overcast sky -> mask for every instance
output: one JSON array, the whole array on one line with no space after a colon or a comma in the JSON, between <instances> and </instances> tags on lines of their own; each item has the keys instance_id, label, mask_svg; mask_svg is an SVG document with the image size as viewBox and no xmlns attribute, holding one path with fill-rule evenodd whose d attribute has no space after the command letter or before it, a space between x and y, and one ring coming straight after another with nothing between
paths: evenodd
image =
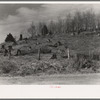
<instances>
[{"instance_id":1,"label":"overcast sky","mask_svg":"<svg viewBox=\"0 0 100 100\"><path fill-rule=\"evenodd\" d=\"M32 21L35 22L43 21L54 20L58 18L59 16L62 17L66 16L69 12L72 13L78 10L79 11L83 11L93 8L93 10L97 13L99 13L100 11L100 6L99 4L95 5L97 4L89 4L91 5L87 4L26 4L28 5L24 4L0 4L0 42L3 42L5 38L5 37L8 33L12 33L14 36L18 36L22 30L26 29L28 26L29 28L29 26Z\"/></svg>"}]
</instances>

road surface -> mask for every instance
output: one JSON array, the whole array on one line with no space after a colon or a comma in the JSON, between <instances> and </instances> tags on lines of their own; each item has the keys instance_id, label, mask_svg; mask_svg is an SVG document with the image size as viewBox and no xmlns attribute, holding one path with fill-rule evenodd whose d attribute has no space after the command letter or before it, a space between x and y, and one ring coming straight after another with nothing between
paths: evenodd
<instances>
[{"instance_id":1,"label":"road surface","mask_svg":"<svg viewBox=\"0 0 100 100\"><path fill-rule=\"evenodd\" d=\"M100 73L94 73L90 74L66 74L56 75L58 74L54 75L48 75L32 76L27 76L23 77L19 76L20 77L16 76L18 77L7 77L9 76L4 77L0 77L0 84L3 85L9 85L7 84L11 85L13 84L14 85L31 85L29 84L33 85L31 84L40 85L57 85L55 84L60 85L83 85L81 84L87 85L91 84L91 85L95 84L93 85L99 84L100 86Z\"/></svg>"}]
</instances>

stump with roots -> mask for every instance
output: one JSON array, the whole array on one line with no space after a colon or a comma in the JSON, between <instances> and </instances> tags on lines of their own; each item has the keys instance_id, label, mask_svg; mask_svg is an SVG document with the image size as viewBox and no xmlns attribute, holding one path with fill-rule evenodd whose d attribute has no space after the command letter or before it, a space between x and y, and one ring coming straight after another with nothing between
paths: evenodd
<instances>
[{"instance_id":1,"label":"stump with roots","mask_svg":"<svg viewBox=\"0 0 100 100\"><path fill-rule=\"evenodd\" d=\"M53 59L57 59L57 57L56 53L53 53L52 57L50 58Z\"/></svg>"},{"instance_id":2,"label":"stump with roots","mask_svg":"<svg viewBox=\"0 0 100 100\"><path fill-rule=\"evenodd\" d=\"M8 56L8 50L6 49L4 49L4 56Z\"/></svg>"},{"instance_id":3,"label":"stump with roots","mask_svg":"<svg viewBox=\"0 0 100 100\"><path fill-rule=\"evenodd\" d=\"M16 53L17 57L19 55L21 55L21 50L19 48L17 51L17 55Z\"/></svg>"},{"instance_id":4,"label":"stump with roots","mask_svg":"<svg viewBox=\"0 0 100 100\"><path fill-rule=\"evenodd\" d=\"M9 57L13 54L11 53L12 51L12 46L8 46L8 49Z\"/></svg>"}]
</instances>

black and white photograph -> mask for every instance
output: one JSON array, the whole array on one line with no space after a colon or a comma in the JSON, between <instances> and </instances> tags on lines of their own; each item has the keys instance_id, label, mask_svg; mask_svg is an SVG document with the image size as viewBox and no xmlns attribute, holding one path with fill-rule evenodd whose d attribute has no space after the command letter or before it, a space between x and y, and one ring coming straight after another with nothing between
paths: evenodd
<instances>
[{"instance_id":1,"label":"black and white photograph","mask_svg":"<svg viewBox=\"0 0 100 100\"><path fill-rule=\"evenodd\" d=\"M55 87L51 86L51 88L61 88L60 85L96 85L96 84L100 85L100 3L63 3L26 3L17 4L15 3L8 4L6 3L0 3L0 85L58 85Z\"/></svg>"}]
</instances>

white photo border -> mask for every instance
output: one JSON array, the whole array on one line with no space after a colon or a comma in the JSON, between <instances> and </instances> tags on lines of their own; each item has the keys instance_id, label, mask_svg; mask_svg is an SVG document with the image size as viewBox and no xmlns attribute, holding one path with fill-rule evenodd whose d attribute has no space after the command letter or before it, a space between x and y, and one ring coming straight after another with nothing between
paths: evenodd
<instances>
[{"instance_id":1,"label":"white photo border","mask_svg":"<svg viewBox=\"0 0 100 100\"><path fill-rule=\"evenodd\" d=\"M65 98L70 99L68 98L72 99L92 99L90 98L95 99L99 99L100 97L100 85L58 85L59 86L62 88L51 88L51 85L0 85L0 99L35 99L33 98L41 99L46 98L51 99L49 98L54 99L60 98L65 99ZM0 4L42 4L40 3L45 4L95 4L93 3L97 4L100 4L100 1L19 1L21 2L17 1L0 1ZM56 85L52 85L55 87L58 86Z\"/></svg>"}]
</instances>

